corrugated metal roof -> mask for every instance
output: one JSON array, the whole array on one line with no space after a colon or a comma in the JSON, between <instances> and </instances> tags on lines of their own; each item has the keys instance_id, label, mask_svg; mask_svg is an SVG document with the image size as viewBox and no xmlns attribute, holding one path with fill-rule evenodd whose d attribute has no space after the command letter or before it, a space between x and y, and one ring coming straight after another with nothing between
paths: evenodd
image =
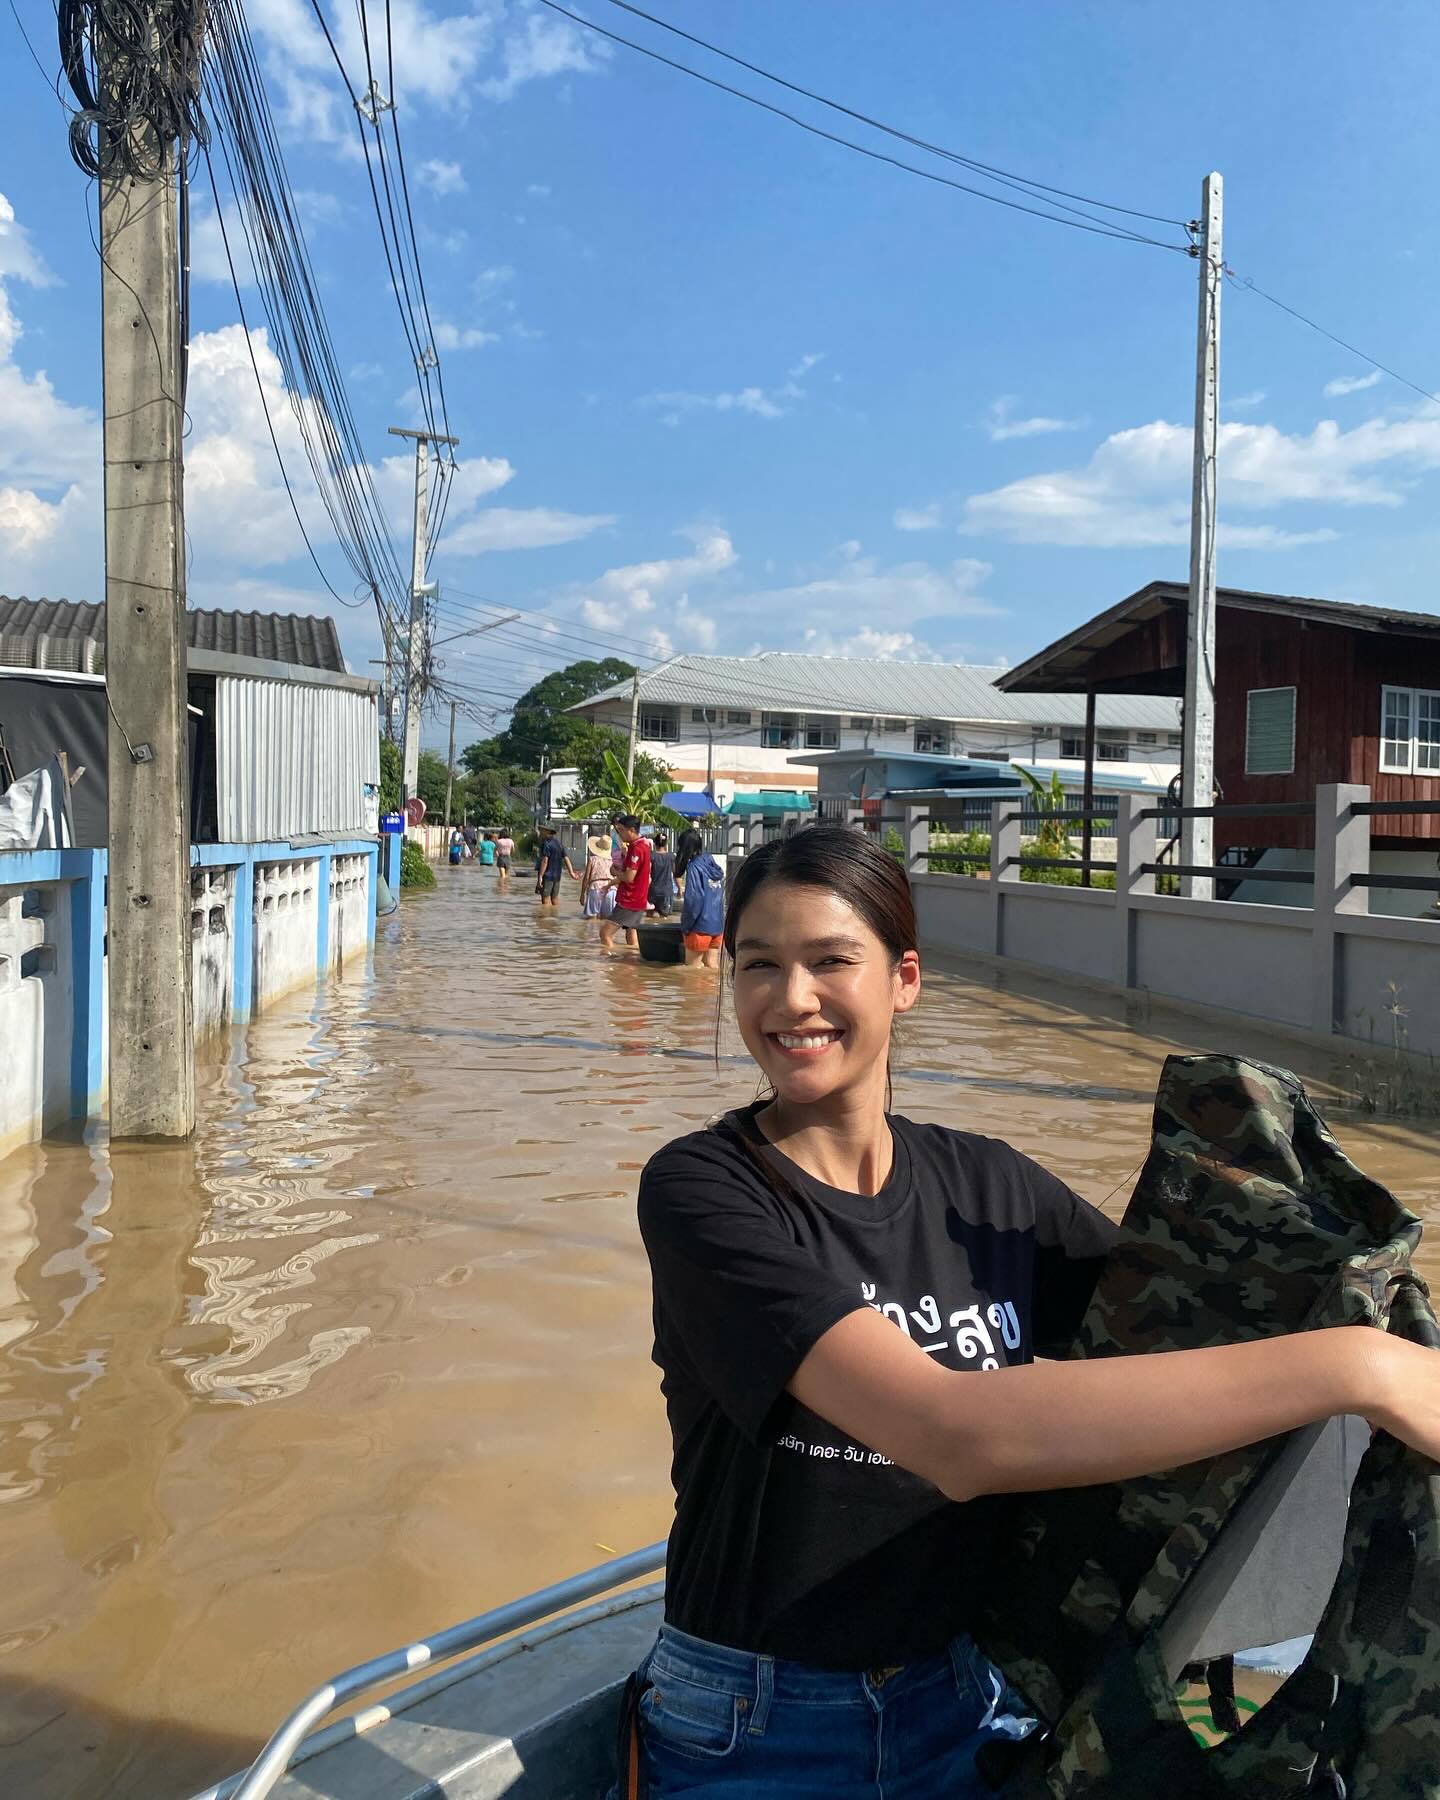
<instances>
[{"instance_id":1,"label":"corrugated metal roof","mask_svg":"<svg viewBox=\"0 0 1440 1800\"><path fill-rule=\"evenodd\" d=\"M714 705L729 708L996 723L1081 725L1084 718L1084 698L1001 693L994 684L1006 671L982 666L858 659L770 652L753 657L681 656L642 679L642 703ZM1101 729L1178 729L1178 703L1166 697L1099 696L1096 719ZM622 682L571 710L581 712L630 699L630 682Z\"/></svg>"},{"instance_id":2,"label":"corrugated metal roof","mask_svg":"<svg viewBox=\"0 0 1440 1800\"><path fill-rule=\"evenodd\" d=\"M347 673L335 620L326 616L223 610L191 609L185 614L190 648L340 673ZM105 640L105 605L0 595L0 663L26 667L51 667L92 670L95 651Z\"/></svg>"}]
</instances>

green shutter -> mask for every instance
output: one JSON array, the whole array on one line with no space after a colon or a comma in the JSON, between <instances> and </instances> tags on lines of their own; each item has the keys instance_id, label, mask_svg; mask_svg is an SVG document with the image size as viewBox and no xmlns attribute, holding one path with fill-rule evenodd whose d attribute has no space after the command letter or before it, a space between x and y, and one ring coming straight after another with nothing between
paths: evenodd
<instances>
[{"instance_id":1,"label":"green shutter","mask_svg":"<svg viewBox=\"0 0 1440 1800\"><path fill-rule=\"evenodd\" d=\"M1287 774L1294 771L1296 689L1291 687L1250 691L1247 698L1246 749L1245 772L1252 775Z\"/></svg>"}]
</instances>

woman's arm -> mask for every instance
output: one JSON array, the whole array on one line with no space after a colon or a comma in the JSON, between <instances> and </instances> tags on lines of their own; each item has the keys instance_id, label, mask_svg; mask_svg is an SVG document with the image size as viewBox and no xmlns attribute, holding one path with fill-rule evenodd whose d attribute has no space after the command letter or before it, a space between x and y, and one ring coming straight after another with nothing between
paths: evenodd
<instances>
[{"instance_id":1,"label":"woman's arm","mask_svg":"<svg viewBox=\"0 0 1440 1800\"><path fill-rule=\"evenodd\" d=\"M789 1383L789 1391L804 1405L860 1442L931 1482L952 1499L1103 1483L1168 1470L1340 1414L1361 1414L1431 1457L1440 1458L1440 1356L1371 1327L1335 1327L1248 1344L1058 1363L1038 1363L1003 1371L957 1372L940 1368L885 1318L866 1307L842 1318L815 1343Z\"/></svg>"}]
</instances>

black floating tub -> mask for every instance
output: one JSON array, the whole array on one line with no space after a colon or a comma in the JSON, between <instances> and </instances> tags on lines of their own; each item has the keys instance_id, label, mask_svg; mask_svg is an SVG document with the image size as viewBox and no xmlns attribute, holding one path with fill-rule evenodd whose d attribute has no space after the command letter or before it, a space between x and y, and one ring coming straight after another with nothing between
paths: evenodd
<instances>
[{"instance_id":1,"label":"black floating tub","mask_svg":"<svg viewBox=\"0 0 1440 1800\"><path fill-rule=\"evenodd\" d=\"M683 936L679 923L650 923L636 927L641 957L649 963L681 964L684 959Z\"/></svg>"}]
</instances>

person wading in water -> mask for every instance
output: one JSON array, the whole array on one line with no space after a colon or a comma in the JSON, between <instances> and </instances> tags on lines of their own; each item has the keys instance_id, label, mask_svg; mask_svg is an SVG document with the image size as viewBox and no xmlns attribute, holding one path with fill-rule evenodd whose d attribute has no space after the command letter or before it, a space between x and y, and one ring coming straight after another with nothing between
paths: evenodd
<instances>
[{"instance_id":1,"label":"person wading in water","mask_svg":"<svg viewBox=\"0 0 1440 1800\"><path fill-rule=\"evenodd\" d=\"M922 980L910 886L897 861L860 833L816 826L747 857L730 888L722 935L740 1033L767 1084L761 1100L659 1150L642 1175L638 1219L653 1272L655 1347L673 1439L676 1514L668 1551L664 1626L631 1683L623 1740L657 1800L684 1793L747 1800L791 1794L839 1800L976 1800L992 1791L976 1763L986 1744L1033 1730L1022 1702L968 1637L1007 1493L1106 1483L1174 1468L1342 1413L1362 1414L1432 1458L1440 1454L1440 1360L1418 1345L1375 1330L1335 1328L1222 1347L1091 1360L1034 1362L1064 1350L1078 1327L1116 1228L1052 1174L1001 1141L888 1113L891 1027L919 1001Z\"/></svg>"}]
</instances>

